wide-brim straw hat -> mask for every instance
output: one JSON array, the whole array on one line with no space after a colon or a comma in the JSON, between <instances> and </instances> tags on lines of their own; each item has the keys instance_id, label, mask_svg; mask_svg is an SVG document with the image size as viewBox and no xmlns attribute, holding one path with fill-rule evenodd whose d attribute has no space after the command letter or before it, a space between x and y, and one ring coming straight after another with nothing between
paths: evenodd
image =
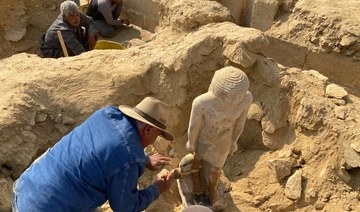
<instances>
[{"instance_id":1,"label":"wide-brim straw hat","mask_svg":"<svg viewBox=\"0 0 360 212\"><path fill-rule=\"evenodd\" d=\"M120 105L119 110L129 117L133 118L142 122L150 125L162 131L161 136L167 140L171 141L175 138L170 132L166 130L168 121L171 113L170 108L168 105L153 97L146 97L138 104L134 108L124 105Z\"/></svg>"}]
</instances>

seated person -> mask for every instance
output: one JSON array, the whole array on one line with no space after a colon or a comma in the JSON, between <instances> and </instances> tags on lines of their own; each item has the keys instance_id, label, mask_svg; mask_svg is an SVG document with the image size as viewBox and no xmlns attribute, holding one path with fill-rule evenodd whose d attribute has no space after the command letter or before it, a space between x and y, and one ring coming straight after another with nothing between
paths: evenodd
<instances>
[{"instance_id":1,"label":"seated person","mask_svg":"<svg viewBox=\"0 0 360 212\"><path fill-rule=\"evenodd\" d=\"M130 23L131 22L127 19L123 20L117 19L120 15L122 8L122 4L123 6L122 0L91 0L86 14L94 19L95 23L96 26L99 31L100 34L105 37L110 37L114 36L115 30L114 32L114 27L116 27L120 26L124 24L129 25Z\"/></svg>"},{"instance_id":2,"label":"seated person","mask_svg":"<svg viewBox=\"0 0 360 212\"><path fill-rule=\"evenodd\" d=\"M79 12L77 4L72 1L65 1L61 4L60 9L61 13L51 26L48 29L46 34L43 38L43 42L41 46L41 51L44 57L51 58L58 58L64 56L64 55L57 32L60 31L62 35L63 39L69 55L70 56L78 55L86 51L93 49L95 45L97 37L97 31L94 22L92 18L83 14ZM85 34L82 27L85 27Z\"/></svg>"}]
</instances>

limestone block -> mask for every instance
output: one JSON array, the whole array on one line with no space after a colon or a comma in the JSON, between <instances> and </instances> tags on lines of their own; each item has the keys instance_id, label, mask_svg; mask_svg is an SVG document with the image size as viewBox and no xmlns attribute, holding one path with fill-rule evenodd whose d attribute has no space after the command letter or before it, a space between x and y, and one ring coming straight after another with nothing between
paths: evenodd
<instances>
[{"instance_id":1,"label":"limestone block","mask_svg":"<svg viewBox=\"0 0 360 212\"><path fill-rule=\"evenodd\" d=\"M270 29L279 6L279 4L278 0L255 0L252 10L251 21L250 27L258 29L262 31L266 31L266 30Z\"/></svg>"},{"instance_id":2,"label":"limestone block","mask_svg":"<svg viewBox=\"0 0 360 212\"><path fill-rule=\"evenodd\" d=\"M301 170L297 170L291 177L290 176L286 184L285 189L285 193L286 197L293 200L297 200L301 198L302 186L302 172Z\"/></svg>"}]
</instances>

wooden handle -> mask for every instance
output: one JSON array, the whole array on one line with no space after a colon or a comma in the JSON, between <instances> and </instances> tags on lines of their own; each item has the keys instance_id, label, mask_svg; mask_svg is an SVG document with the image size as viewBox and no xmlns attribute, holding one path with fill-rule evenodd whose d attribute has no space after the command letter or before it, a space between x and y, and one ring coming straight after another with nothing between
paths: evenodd
<instances>
[{"instance_id":1,"label":"wooden handle","mask_svg":"<svg viewBox=\"0 0 360 212\"><path fill-rule=\"evenodd\" d=\"M63 35L62 37L61 31L57 31L57 33L61 46L65 57L68 57L69 56L67 50L66 46L64 42Z\"/></svg>"}]
</instances>

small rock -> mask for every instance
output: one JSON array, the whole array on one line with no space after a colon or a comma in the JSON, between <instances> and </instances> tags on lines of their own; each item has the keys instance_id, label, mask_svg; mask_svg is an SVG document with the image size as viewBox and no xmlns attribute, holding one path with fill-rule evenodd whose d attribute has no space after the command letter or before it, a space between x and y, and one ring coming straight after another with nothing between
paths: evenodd
<instances>
[{"instance_id":1,"label":"small rock","mask_svg":"<svg viewBox=\"0 0 360 212\"><path fill-rule=\"evenodd\" d=\"M315 209L317 210L321 210L325 207L325 203L320 201L319 201L315 203Z\"/></svg>"},{"instance_id":2,"label":"small rock","mask_svg":"<svg viewBox=\"0 0 360 212\"><path fill-rule=\"evenodd\" d=\"M353 149L350 145L346 145L345 147L344 156L346 164L347 169L357 168L360 167L360 154Z\"/></svg>"},{"instance_id":3,"label":"small rock","mask_svg":"<svg viewBox=\"0 0 360 212\"><path fill-rule=\"evenodd\" d=\"M347 108L343 106L338 106L340 107L335 107L334 111L337 118L342 119L340 120L345 120L347 112Z\"/></svg>"},{"instance_id":4,"label":"small rock","mask_svg":"<svg viewBox=\"0 0 360 212\"><path fill-rule=\"evenodd\" d=\"M41 113L37 113L35 118L35 122L44 122L46 120L47 116L47 114Z\"/></svg>"},{"instance_id":5,"label":"small rock","mask_svg":"<svg viewBox=\"0 0 360 212\"><path fill-rule=\"evenodd\" d=\"M61 134L65 135L68 131L68 129L65 125L61 123L58 123L54 125L56 129L58 129L61 133Z\"/></svg>"},{"instance_id":6,"label":"small rock","mask_svg":"<svg viewBox=\"0 0 360 212\"><path fill-rule=\"evenodd\" d=\"M339 99L331 98L331 101L336 105L341 106L346 105L346 101L343 99Z\"/></svg>"},{"instance_id":7,"label":"small rock","mask_svg":"<svg viewBox=\"0 0 360 212\"><path fill-rule=\"evenodd\" d=\"M76 121L70 116L66 114L65 113L62 117L62 123L65 125L72 125L76 123Z\"/></svg>"},{"instance_id":8,"label":"small rock","mask_svg":"<svg viewBox=\"0 0 360 212\"><path fill-rule=\"evenodd\" d=\"M326 93L329 97L333 97L339 99L341 99L349 94L347 92L343 87L341 87L335 84L331 84L326 87Z\"/></svg>"},{"instance_id":9,"label":"small rock","mask_svg":"<svg viewBox=\"0 0 360 212\"><path fill-rule=\"evenodd\" d=\"M249 111L247 115L247 119L253 119L257 121L260 121L263 116L264 116L264 112L260 102L259 101L255 101L257 102L252 103L249 109Z\"/></svg>"},{"instance_id":10,"label":"small rock","mask_svg":"<svg viewBox=\"0 0 360 212\"><path fill-rule=\"evenodd\" d=\"M313 188L312 188L308 190L307 194L312 198L316 198L317 196L317 191Z\"/></svg>"},{"instance_id":11,"label":"small rock","mask_svg":"<svg viewBox=\"0 0 360 212\"><path fill-rule=\"evenodd\" d=\"M340 43L341 46L346 47L347 47L356 43L357 41L357 39L355 37L347 35L346 35L342 37Z\"/></svg>"},{"instance_id":12,"label":"small rock","mask_svg":"<svg viewBox=\"0 0 360 212\"><path fill-rule=\"evenodd\" d=\"M285 189L285 193L286 197L293 200L297 200L301 198L302 188L302 172L301 170L297 170L292 176L290 176L286 184Z\"/></svg>"}]
</instances>

